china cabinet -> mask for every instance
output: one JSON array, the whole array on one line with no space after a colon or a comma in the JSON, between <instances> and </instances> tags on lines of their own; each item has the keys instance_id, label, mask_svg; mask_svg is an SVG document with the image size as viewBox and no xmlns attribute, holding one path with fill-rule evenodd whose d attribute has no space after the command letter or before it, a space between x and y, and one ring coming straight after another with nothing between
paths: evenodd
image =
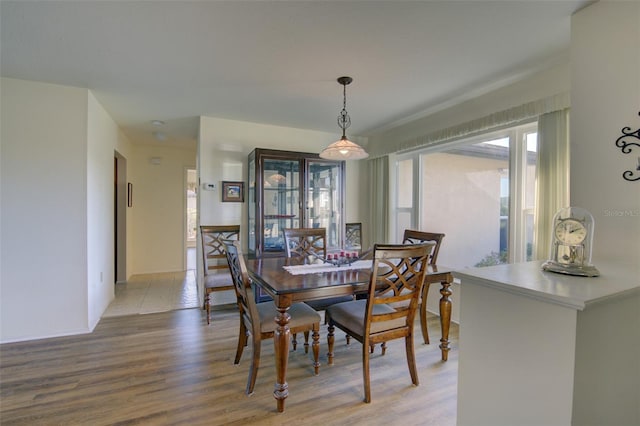
<instances>
[{"instance_id":1,"label":"china cabinet","mask_svg":"<svg viewBox=\"0 0 640 426\"><path fill-rule=\"evenodd\" d=\"M285 255L283 229L307 227L312 228L326 228L327 236L327 249L338 249L343 246L344 232L345 167L344 161L323 160L316 154L255 148L248 156L248 254L257 257Z\"/></svg>"}]
</instances>

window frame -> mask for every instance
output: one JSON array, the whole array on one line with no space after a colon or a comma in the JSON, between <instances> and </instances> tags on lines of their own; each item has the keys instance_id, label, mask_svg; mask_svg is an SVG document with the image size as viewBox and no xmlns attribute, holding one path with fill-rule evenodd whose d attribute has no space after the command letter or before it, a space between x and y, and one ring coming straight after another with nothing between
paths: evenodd
<instances>
[{"instance_id":1,"label":"window frame","mask_svg":"<svg viewBox=\"0 0 640 426\"><path fill-rule=\"evenodd\" d=\"M404 229L399 229L400 225L398 218L399 213L411 213L411 227L418 230L423 228L420 196L423 190L421 177L423 173L421 156L446 151L459 146L476 144L502 138L509 138L509 197L508 240L507 261L511 263L527 261L526 220L527 214L534 214L535 208L526 208L525 201L526 192L524 186L526 178L527 143L526 136L530 133L538 133L538 121L534 120L526 123L457 140L453 140L417 150L395 155L392 174L395 180L393 184L395 195L393 201L393 208L391 217L394 225L390 227L392 240L399 242L402 237ZM400 208L398 204L398 198L400 181L399 176L399 167L400 163L409 159L413 160L413 183L412 206ZM532 247L534 253L536 247Z\"/></svg>"}]
</instances>

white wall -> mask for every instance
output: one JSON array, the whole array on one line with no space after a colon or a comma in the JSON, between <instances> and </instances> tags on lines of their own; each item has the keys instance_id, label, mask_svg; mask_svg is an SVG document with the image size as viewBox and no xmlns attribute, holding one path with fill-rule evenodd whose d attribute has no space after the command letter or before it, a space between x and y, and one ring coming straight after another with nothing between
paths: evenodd
<instances>
[{"instance_id":1,"label":"white wall","mask_svg":"<svg viewBox=\"0 0 640 426\"><path fill-rule=\"evenodd\" d=\"M596 267L599 259L624 260L640 265L640 181L630 182L623 179L621 174L626 170L635 170L640 156L640 149L636 145L631 154L624 154L615 145L616 139L622 135L621 128L628 127L634 130L640 129L640 2L621 2L601 1L577 13L572 20L571 125L571 204L585 208L594 216L595 223L593 261Z\"/></svg>"},{"instance_id":2,"label":"white wall","mask_svg":"<svg viewBox=\"0 0 640 426\"><path fill-rule=\"evenodd\" d=\"M0 288L0 343L90 332L113 297L114 268L113 247L114 150L127 154L129 142L89 90L4 78L1 82L2 115L1 226L2 266Z\"/></svg>"},{"instance_id":3,"label":"white wall","mask_svg":"<svg viewBox=\"0 0 640 426\"><path fill-rule=\"evenodd\" d=\"M360 160L358 161L348 161L346 168L346 202L345 223L359 222L362 223L362 244L363 248L371 247L373 243L370 238L371 234L369 227L370 220L369 215L370 187L366 184L368 175L367 160ZM363 140L357 141L366 146Z\"/></svg>"},{"instance_id":4,"label":"white wall","mask_svg":"<svg viewBox=\"0 0 640 426\"><path fill-rule=\"evenodd\" d=\"M578 12L572 19L572 37L571 184L571 204L585 208L591 212L595 221L593 262L596 266L609 260L628 263L635 271L636 284L640 283L640 181L630 182L623 179L621 175L626 170L635 170L640 156L640 147L634 147L631 154L624 154L614 145L624 126L638 131L640 123L640 2L601 1ZM610 302L616 306L614 315L598 306L578 313L578 319L590 326L578 328L578 348L585 349L576 356L576 377L573 404L573 425L638 424L640 417L638 405L640 398L640 372L638 361L640 357L640 309L637 292L622 300ZM612 341L614 350L592 350L594 345L607 345ZM621 321L629 324L630 333L619 327Z\"/></svg>"},{"instance_id":5,"label":"white wall","mask_svg":"<svg viewBox=\"0 0 640 426\"><path fill-rule=\"evenodd\" d=\"M1 87L2 216L1 220L2 268L0 306L0 341L5 342L87 332L90 328L87 311L87 113L88 90L2 78Z\"/></svg>"},{"instance_id":6,"label":"white wall","mask_svg":"<svg viewBox=\"0 0 640 426\"><path fill-rule=\"evenodd\" d=\"M88 285L88 313L90 330L94 328L106 308L114 297L115 270L114 247L114 153L119 137L119 131L117 125L89 91L88 96L87 147L87 273L86 281Z\"/></svg>"},{"instance_id":7,"label":"white wall","mask_svg":"<svg viewBox=\"0 0 640 426\"><path fill-rule=\"evenodd\" d=\"M133 145L128 163L130 172L128 177L133 186L133 203L131 209L131 225L127 233L132 236L130 275L161 272L180 271L185 269L185 181L185 168L196 168L196 151L192 148L183 148L168 146ZM159 165L151 164L151 158L159 158Z\"/></svg>"}]
</instances>

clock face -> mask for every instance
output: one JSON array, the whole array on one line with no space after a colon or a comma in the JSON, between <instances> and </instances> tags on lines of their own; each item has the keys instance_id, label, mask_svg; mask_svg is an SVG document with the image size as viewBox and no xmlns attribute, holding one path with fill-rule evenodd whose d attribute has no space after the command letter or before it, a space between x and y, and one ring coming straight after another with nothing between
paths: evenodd
<instances>
[{"instance_id":1,"label":"clock face","mask_svg":"<svg viewBox=\"0 0 640 426\"><path fill-rule=\"evenodd\" d=\"M567 219L560 222L556 225L554 233L557 240L564 244L571 245L577 245L583 242L587 235L587 230L583 224L579 221L574 219Z\"/></svg>"}]
</instances>

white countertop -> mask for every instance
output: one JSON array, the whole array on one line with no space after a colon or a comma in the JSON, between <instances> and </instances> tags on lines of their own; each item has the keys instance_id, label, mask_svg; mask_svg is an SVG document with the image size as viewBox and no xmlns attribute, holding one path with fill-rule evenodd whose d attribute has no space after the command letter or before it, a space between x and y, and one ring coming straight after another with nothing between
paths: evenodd
<instances>
[{"instance_id":1,"label":"white countertop","mask_svg":"<svg viewBox=\"0 0 640 426\"><path fill-rule=\"evenodd\" d=\"M614 297L618 297L630 292L640 291L640 264L599 263L595 264L601 275L597 277L578 277L540 270L543 261L532 262L509 264L478 268L471 268L453 271L454 276L461 280L462 292L464 289L465 281L471 279L476 283L489 287L582 310L589 304L596 303Z\"/></svg>"}]
</instances>

